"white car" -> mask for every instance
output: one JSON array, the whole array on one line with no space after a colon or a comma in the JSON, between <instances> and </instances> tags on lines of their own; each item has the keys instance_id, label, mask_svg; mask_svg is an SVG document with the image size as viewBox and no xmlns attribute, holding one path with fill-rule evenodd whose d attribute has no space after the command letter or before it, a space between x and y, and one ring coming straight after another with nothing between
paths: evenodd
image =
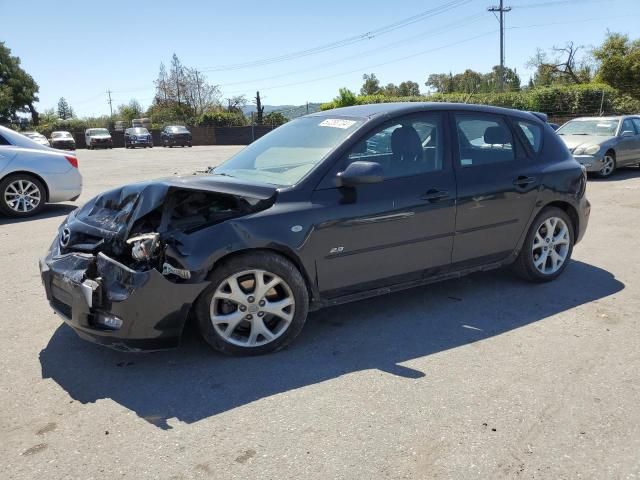
<instances>
[{"instance_id":1,"label":"white car","mask_svg":"<svg viewBox=\"0 0 640 480\"><path fill-rule=\"evenodd\" d=\"M49 142L45 136L37 132L33 131L29 131L25 132L22 132L22 134L37 143L44 146L50 146Z\"/></svg>"},{"instance_id":2,"label":"white car","mask_svg":"<svg viewBox=\"0 0 640 480\"><path fill-rule=\"evenodd\" d=\"M88 149L103 148L112 148L113 146L112 138L107 128L90 128L85 131L85 142Z\"/></svg>"},{"instance_id":3,"label":"white car","mask_svg":"<svg viewBox=\"0 0 640 480\"><path fill-rule=\"evenodd\" d=\"M57 150L44 146L13 130L0 126L0 214L12 217L24 217L36 214L44 207L45 203L52 203L75 200L80 196L82 189L82 178L79 172L77 158L74 154Z\"/></svg>"}]
</instances>

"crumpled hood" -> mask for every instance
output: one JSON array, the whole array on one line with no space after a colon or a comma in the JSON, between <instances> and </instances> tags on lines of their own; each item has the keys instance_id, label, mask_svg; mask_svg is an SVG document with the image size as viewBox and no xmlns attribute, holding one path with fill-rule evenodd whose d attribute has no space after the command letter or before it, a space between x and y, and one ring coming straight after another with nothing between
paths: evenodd
<instances>
[{"instance_id":1,"label":"crumpled hood","mask_svg":"<svg viewBox=\"0 0 640 480\"><path fill-rule=\"evenodd\" d=\"M222 194L217 197L241 203L246 213L265 204L271 204L275 197L277 190L275 186L247 182L217 175L194 175L154 180L131 184L107 191L91 199L82 207L71 214L61 227L61 231L68 225L72 231L79 230L96 235L106 240L113 239L126 240L135 222L155 211L160 218L160 211L170 210L182 207L191 213L191 206L184 207L186 196L200 196L210 194ZM154 231L168 230L169 224L162 212L162 219L156 219ZM212 221L206 215L203 224ZM197 219L198 212L193 212L193 217ZM77 221L85 225L78 226ZM168 212L169 219L173 212ZM224 208L219 209L224 212Z\"/></svg>"},{"instance_id":2,"label":"crumpled hood","mask_svg":"<svg viewBox=\"0 0 640 480\"><path fill-rule=\"evenodd\" d=\"M579 146L584 145L601 145L613 139L615 137L610 137L591 135L560 135L560 137L571 151L572 151Z\"/></svg>"}]
</instances>

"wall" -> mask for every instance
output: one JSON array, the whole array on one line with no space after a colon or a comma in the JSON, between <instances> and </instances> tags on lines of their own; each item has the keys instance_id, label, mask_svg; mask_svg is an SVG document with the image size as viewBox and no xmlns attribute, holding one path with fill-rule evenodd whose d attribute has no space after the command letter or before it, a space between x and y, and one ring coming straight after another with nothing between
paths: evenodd
<instances>
[{"instance_id":1,"label":"wall","mask_svg":"<svg viewBox=\"0 0 640 480\"><path fill-rule=\"evenodd\" d=\"M265 126L223 127L216 127L201 126L197 127L188 127L192 135L192 145L247 145L271 131L274 128L270 126ZM114 148L124 148L124 132L111 131ZM76 142L76 148L86 148L84 132L72 132ZM161 146L161 130L151 130L153 141L155 146Z\"/></svg>"}]
</instances>

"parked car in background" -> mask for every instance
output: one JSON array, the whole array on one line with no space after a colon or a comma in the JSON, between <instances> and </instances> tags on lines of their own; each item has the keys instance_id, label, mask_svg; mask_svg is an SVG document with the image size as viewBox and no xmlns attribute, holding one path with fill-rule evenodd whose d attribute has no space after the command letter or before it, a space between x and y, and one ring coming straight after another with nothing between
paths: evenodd
<instances>
[{"instance_id":1,"label":"parked car in background","mask_svg":"<svg viewBox=\"0 0 640 480\"><path fill-rule=\"evenodd\" d=\"M50 144L52 148L67 150L75 150L76 146L74 138L70 132L64 131L55 131L51 133Z\"/></svg>"},{"instance_id":2,"label":"parked car in background","mask_svg":"<svg viewBox=\"0 0 640 480\"><path fill-rule=\"evenodd\" d=\"M37 132L33 131L29 131L25 132L22 132L22 134L37 143L44 146L50 146L49 142L45 136Z\"/></svg>"},{"instance_id":3,"label":"parked car in background","mask_svg":"<svg viewBox=\"0 0 640 480\"><path fill-rule=\"evenodd\" d=\"M82 188L82 178L79 172L77 157L69 152L62 152L43 146L12 130L0 126L0 214L12 217L24 217L38 213L46 203L51 203L76 200L80 195Z\"/></svg>"},{"instance_id":4,"label":"parked car in background","mask_svg":"<svg viewBox=\"0 0 640 480\"><path fill-rule=\"evenodd\" d=\"M601 177L606 178L613 174L618 167L634 165L640 165L640 116L612 116L608 117L585 117L572 120L566 123L555 132L561 137L574 156L588 171L597 173Z\"/></svg>"},{"instance_id":5,"label":"parked car in background","mask_svg":"<svg viewBox=\"0 0 640 480\"><path fill-rule=\"evenodd\" d=\"M113 148L113 141L111 136L109 132L106 128L90 128L85 131L85 139L86 145L88 149L103 148Z\"/></svg>"},{"instance_id":6,"label":"parked car in background","mask_svg":"<svg viewBox=\"0 0 640 480\"><path fill-rule=\"evenodd\" d=\"M161 133L161 142L163 147L171 147L179 145L183 147L185 146L192 147L192 136L190 131L185 126L166 126Z\"/></svg>"},{"instance_id":7,"label":"parked car in background","mask_svg":"<svg viewBox=\"0 0 640 480\"><path fill-rule=\"evenodd\" d=\"M58 237L40 263L44 288L51 306L83 338L124 351L176 347L188 316L193 315L205 340L215 349L234 356L262 354L283 348L300 333L309 311L511 264L518 273L532 282L554 281L567 267L574 245L584 236L591 208L586 198L586 174L548 124L528 112L474 105L434 103L369 104L327 111L292 120L251 144L208 175L177 177L132 184L102 193L68 216L59 227Z\"/></svg>"},{"instance_id":8,"label":"parked car in background","mask_svg":"<svg viewBox=\"0 0 640 480\"><path fill-rule=\"evenodd\" d=\"M153 142L151 133L144 127L135 127L133 128L126 128L124 135L124 142L125 148L148 147L153 148Z\"/></svg>"}]
</instances>

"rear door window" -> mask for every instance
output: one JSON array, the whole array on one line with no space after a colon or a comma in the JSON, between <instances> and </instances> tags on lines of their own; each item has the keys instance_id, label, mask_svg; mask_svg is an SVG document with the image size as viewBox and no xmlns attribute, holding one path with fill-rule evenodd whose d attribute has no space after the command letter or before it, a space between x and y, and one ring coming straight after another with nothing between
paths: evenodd
<instances>
[{"instance_id":1,"label":"rear door window","mask_svg":"<svg viewBox=\"0 0 640 480\"><path fill-rule=\"evenodd\" d=\"M459 166L464 167L474 167L498 163L513 161L515 158L511 131L505 121L499 116L481 113L454 114L457 128L459 149Z\"/></svg>"},{"instance_id":2,"label":"rear door window","mask_svg":"<svg viewBox=\"0 0 640 480\"><path fill-rule=\"evenodd\" d=\"M541 150L542 146L543 128L531 122L518 120L516 123L524 135L528 143L531 147L534 152L538 154Z\"/></svg>"}]
</instances>

